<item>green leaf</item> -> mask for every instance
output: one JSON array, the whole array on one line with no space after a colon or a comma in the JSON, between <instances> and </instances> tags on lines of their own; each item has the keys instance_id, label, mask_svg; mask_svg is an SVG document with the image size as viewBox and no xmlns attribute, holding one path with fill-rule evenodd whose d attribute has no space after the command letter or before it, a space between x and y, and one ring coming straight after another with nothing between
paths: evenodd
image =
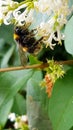
<instances>
[{"instance_id":1,"label":"green leaf","mask_svg":"<svg viewBox=\"0 0 73 130\"><path fill-rule=\"evenodd\" d=\"M29 55L29 59L31 66L33 64L37 64L42 63L37 59L38 58L32 55Z\"/></svg>"},{"instance_id":2,"label":"green leaf","mask_svg":"<svg viewBox=\"0 0 73 130\"><path fill-rule=\"evenodd\" d=\"M6 42L11 44L14 43L13 35L14 29L15 28L11 25L6 26L8 25L1 25L0 28L0 38L4 39L5 41Z\"/></svg>"},{"instance_id":3,"label":"green leaf","mask_svg":"<svg viewBox=\"0 0 73 130\"><path fill-rule=\"evenodd\" d=\"M6 53L3 58L1 62L1 67L3 68L4 67L8 67L8 62L12 55L14 51L15 47L16 46L12 46Z\"/></svg>"},{"instance_id":4,"label":"green leaf","mask_svg":"<svg viewBox=\"0 0 73 130\"><path fill-rule=\"evenodd\" d=\"M50 98L49 111L50 117L53 124L53 126L54 130L69 130L73 125L73 68L69 70L63 78L58 80L54 86L54 87L51 99Z\"/></svg>"},{"instance_id":5,"label":"green leaf","mask_svg":"<svg viewBox=\"0 0 73 130\"><path fill-rule=\"evenodd\" d=\"M73 55L73 15L70 20L68 22L65 28L65 48L67 51L69 53Z\"/></svg>"},{"instance_id":6,"label":"green leaf","mask_svg":"<svg viewBox=\"0 0 73 130\"><path fill-rule=\"evenodd\" d=\"M0 104L0 127L2 128L5 124L9 113L13 104L13 99L11 99L7 101L9 102L5 103L4 101L2 107ZM0 96L0 101L3 97ZM1 96L1 92L0 94Z\"/></svg>"},{"instance_id":7,"label":"green leaf","mask_svg":"<svg viewBox=\"0 0 73 130\"><path fill-rule=\"evenodd\" d=\"M73 130L73 126L69 129L72 130Z\"/></svg>"},{"instance_id":8,"label":"green leaf","mask_svg":"<svg viewBox=\"0 0 73 130\"><path fill-rule=\"evenodd\" d=\"M15 98L14 96L14 101L13 106L11 111L19 115L27 114L26 113L26 102L22 95L18 94L16 94Z\"/></svg>"},{"instance_id":9,"label":"green leaf","mask_svg":"<svg viewBox=\"0 0 73 130\"><path fill-rule=\"evenodd\" d=\"M27 80L25 79L29 79L30 76L31 78L32 72L31 70L26 70L24 71L17 71L4 73L0 73L0 118L1 116L0 121L0 125L3 126L4 126L7 118L8 112L10 112L10 108L12 107L12 103L9 101L13 100L13 99L16 94L22 87L27 87L25 85ZM10 105L6 107L5 106L6 104ZM7 103L10 102L11 104L11 105ZM3 114L4 113L6 114Z\"/></svg>"},{"instance_id":10,"label":"green leaf","mask_svg":"<svg viewBox=\"0 0 73 130\"><path fill-rule=\"evenodd\" d=\"M45 91L43 91L39 85L41 80L42 80L42 76L41 71L35 71L33 75L29 81L28 80L27 87L27 110L28 120L30 128L30 130L34 129L37 130L37 129L40 130L52 130L51 125L51 123L49 119L48 115L46 111L46 106L43 104L46 104L46 102L48 103L46 99L46 95ZM45 98L45 102L44 100Z\"/></svg>"},{"instance_id":11,"label":"green leaf","mask_svg":"<svg viewBox=\"0 0 73 130\"><path fill-rule=\"evenodd\" d=\"M73 4L73 0L69 0L69 5L72 6Z\"/></svg>"}]
</instances>

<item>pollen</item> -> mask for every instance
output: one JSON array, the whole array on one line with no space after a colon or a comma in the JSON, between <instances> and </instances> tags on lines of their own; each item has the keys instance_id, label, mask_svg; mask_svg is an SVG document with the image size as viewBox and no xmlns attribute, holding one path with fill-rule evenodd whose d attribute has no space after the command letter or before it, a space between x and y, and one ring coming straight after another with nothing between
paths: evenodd
<instances>
[{"instance_id":1,"label":"pollen","mask_svg":"<svg viewBox=\"0 0 73 130\"><path fill-rule=\"evenodd\" d=\"M26 52L28 51L28 48L27 47L23 47L23 51Z\"/></svg>"},{"instance_id":2,"label":"pollen","mask_svg":"<svg viewBox=\"0 0 73 130\"><path fill-rule=\"evenodd\" d=\"M19 39L20 36L15 33L14 34L14 38L15 40Z\"/></svg>"},{"instance_id":3,"label":"pollen","mask_svg":"<svg viewBox=\"0 0 73 130\"><path fill-rule=\"evenodd\" d=\"M47 74L45 75L46 87L46 93L47 93L49 98L50 98L52 93L53 85L52 79L49 74Z\"/></svg>"}]
</instances>

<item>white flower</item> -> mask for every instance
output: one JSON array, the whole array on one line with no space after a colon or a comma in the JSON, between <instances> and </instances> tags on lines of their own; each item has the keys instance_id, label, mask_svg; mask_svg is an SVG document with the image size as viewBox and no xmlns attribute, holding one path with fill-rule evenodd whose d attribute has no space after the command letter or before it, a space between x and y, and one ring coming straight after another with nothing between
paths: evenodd
<instances>
[{"instance_id":1,"label":"white flower","mask_svg":"<svg viewBox=\"0 0 73 130\"><path fill-rule=\"evenodd\" d=\"M4 6L7 5L12 1L10 0L0 0L0 6Z\"/></svg>"},{"instance_id":2,"label":"white flower","mask_svg":"<svg viewBox=\"0 0 73 130\"><path fill-rule=\"evenodd\" d=\"M45 43L47 48L47 46L51 46L50 47L52 50L53 48L56 44L54 44L56 43L52 44L52 40L54 40L54 42L61 44L61 40L64 39L63 34L62 35L61 30L63 27L67 22L67 17L70 13L71 9L70 11L68 4L68 0L48 0L50 1L44 0L39 0L39 1L35 3L35 8L36 6L40 13L41 11L43 16L44 13L48 14L49 18L50 19L45 22L41 22L39 26L37 28L38 35L39 35L44 38L43 39L44 45ZM55 36L55 32L57 35L58 36ZM51 17L50 15L51 13Z\"/></svg>"},{"instance_id":3,"label":"white flower","mask_svg":"<svg viewBox=\"0 0 73 130\"><path fill-rule=\"evenodd\" d=\"M0 12L0 19L3 19L4 15Z\"/></svg>"},{"instance_id":4,"label":"white flower","mask_svg":"<svg viewBox=\"0 0 73 130\"><path fill-rule=\"evenodd\" d=\"M14 128L17 129L19 128L19 126L18 122L15 122L14 124Z\"/></svg>"},{"instance_id":5,"label":"white flower","mask_svg":"<svg viewBox=\"0 0 73 130\"><path fill-rule=\"evenodd\" d=\"M8 25L11 24L12 19L13 21L13 16L12 11L9 11L5 17L4 20L4 24Z\"/></svg>"},{"instance_id":6,"label":"white flower","mask_svg":"<svg viewBox=\"0 0 73 130\"><path fill-rule=\"evenodd\" d=\"M41 12L46 12L50 5L49 4L49 0L39 0L38 2L34 2L34 7L40 11Z\"/></svg>"},{"instance_id":7,"label":"white flower","mask_svg":"<svg viewBox=\"0 0 73 130\"><path fill-rule=\"evenodd\" d=\"M33 19L33 9L32 9L29 11L26 4L24 4L22 5L13 11L13 15L15 20L16 20L19 25L23 25L26 21L26 25L28 23L31 23ZM19 10L24 9L24 11L22 12Z\"/></svg>"},{"instance_id":8,"label":"white flower","mask_svg":"<svg viewBox=\"0 0 73 130\"><path fill-rule=\"evenodd\" d=\"M11 122L15 121L16 118L15 113L10 113L8 117L9 120L10 118L10 121L13 121Z\"/></svg>"},{"instance_id":9,"label":"white flower","mask_svg":"<svg viewBox=\"0 0 73 130\"><path fill-rule=\"evenodd\" d=\"M19 2L15 2L11 0L1 0L0 3L0 21L1 19L4 23L4 24L8 25L9 24L14 20L11 19L13 19L12 15L13 11L13 7L14 9L18 3Z\"/></svg>"},{"instance_id":10,"label":"white flower","mask_svg":"<svg viewBox=\"0 0 73 130\"><path fill-rule=\"evenodd\" d=\"M34 18L33 19L33 14L34 10L32 9L31 9L28 14L26 18L25 16L25 22L28 23L32 23Z\"/></svg>"},{"instance_id":11,"label":"white flower","mask_svg":"<svg viewBox=\"0 0 73 130\"><path fill-rule=\"evenodd\" d=\"M20 13L21 15L21 11L19 10L24 9L24 11L23 11L24 13L27 6L28 5L24 4L20 6L13 11L13 14L16 19Z\"/></svg>"},{"instance_id":12,"label":"white flower","mask_svg":"<svg viewBox=\"0 0 73 130\"><path fill-rule=\"evenodd\" d=\"M24 6L19 7L13 11L13 15L15 19L17 22L18 23L21 25L24 21L25 23L25 17L27 16L28 10L27 9L23 9L25 10L21 13L20 9L25 8L26 8L26 7L25 3Z\"/></svg>"},{"instance_id":13,"label":"white flower","mask_svg":"<svg viewBox=\"0 0 73 130\"><path fill-rule=\"evenodd\" d=\"M13 5L18 4L18 2L15 2L11 0L0 0L0 6L6 6L10 5L8 6L13 7Z\"/></svg>"},{"instance_id":14,"label":"white flower","mask_svg":"<svg viewBox=\"0 0 73 130\"><path fill-rule=\"evenodd\" d=\"M21 117L21 121L27 122L28 120L27 115L22 115Z\"/></svg>"},{"instance_id":15,"label":"white flower","mask_svg":"<svg viewBox=\"0 0 73 130\"><path fill-rule=\"evenodd\" d=\"M55 17L53 17L46 22L41 22L37 29L38 30L38 34L44 36L49 36L51 32L52 34L53 30L55 33L56 29L55 27L54 29L54 26L56 22L56 21Z\"/></svg>"},{"instance_id":16,"label":"white flower","mask_svg":"<svg viewBox=\"0 0 73 130\"><path fill-rule=\"evenodd\" d=\"M54 36L54 32L52 32L48 38L43 40L44 44L45 43L47 49L48 45L53 51L55 44L56 46L56 43L52 44L52 41Z\"/></svg>"}]
</instances>

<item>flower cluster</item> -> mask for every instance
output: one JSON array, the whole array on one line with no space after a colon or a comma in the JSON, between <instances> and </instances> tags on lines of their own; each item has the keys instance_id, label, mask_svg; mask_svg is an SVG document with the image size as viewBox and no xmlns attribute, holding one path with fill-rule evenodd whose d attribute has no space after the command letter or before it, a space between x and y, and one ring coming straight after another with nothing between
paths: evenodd
<instances>
[{"instance_id":1,"label":"flower cluster","mask_svg":"<svg viewBox=\"0 0 73 130\"><path fill-rule=\"evenodd\" d=\"M0 24L4 23L4 24L8 25L13 23L21 25L24 25L25 21L27 23L32 21L32 14L33 10L31 9L30 11L29 8L33 8L33 2L30 1L32 0L26 1L28 2L24 1L20 3L16 2L15 2L11 0L1 0L0 3Z\"/></svg>"},{"instance_id":2,"label":"flower cluster","mask_svg":"<svg viewBox=\"0 0 73 130\"><path fill-rule=\"evenodd\" d=\"M8 117L8 119L12 122L14 122L14 128L16 129L20 129L25 130L25 129L29 130L28 125L28 120L27 115L18 116L14 113L10 113Z\"/></svg>"},{"instance_id":3,"label":"flower cluster","mask_svg":"<svg viewBox=\"0 0 73 130\"><path fill-rule=\"evenodd\" d=\"M52 44L52 40L57 41L60 45L61 43L61 41L64 40L64 36L65 38L64 34L61 33L61 31L63 27L67 22L67 16L70 14L71 10L69 8L68 4L68 0L48 0L50 1L46 0L39 0L39 2L35 2L35 6L39 12L43 13L41 14L46 14L48 18L47 18L46 22L43 18L43 20L38 27L38 33L39 35L43 35L44 36L44 40L43 40L46 45L47 46L45 47L50 46L50 47L52 50L55 45L55 44L56 43ZM57 34L57 36L55 36L55 31Z\"/></svg>"},{"instance_id":4,"label":"flower cluster","mask_svg":"<svg viewBox=\"0 0 73 130\"><path fill-rule=\"evenodd\" d=\"M50 74L47 73L45 76L45 80L46 88L46 92L48 95L48 97L51 97L53 87L53 83L52 78L50 75Z\"/></svg>"},{"instance_id":5,"label":"flower cluster","mask_svg":"<svg viewBox=\"0 0 73 130\"><path fill-rule=\"evenodd\" d=\"M46 86L46 92L48 95L48 97L50 97L52 93L54 83L55 83L57 79L63 77L63 76L65 73L63 70L63 69L62 65L60 65L54 62L54 60L48 60L47 63L48 63L48 67L45 69L46 73L46 74L44 79L41 83L42 88L44 86Z\"/></svg>"},{"instance_id":6,"label":"flower cluster","mask_svg":"<svg viewBox=\"0 0 73 130\"><path fill-rule=\"evenodd\" d=\"M69 8L68 0L23 0L25 1L18 3L19 2L15 2L11 0L1 0L0 3L0 24L2 24L3 23L7 25L13 23L21 25L24 25L26 23L27 25L31 25L36 19L35 20L34 12L38 13L36 14L41 14L41 18L39 19L41 19L38 25L35 27L37 31L37 36L42 37L43 37L43 43L47 46L45 47L50 46L51 49L54 49L54 45L55 47L56 43L61 44L61 42L64 38L65 37L63 33L62 34L62 30L64 26L67 22L67 16L71 13L72 9L73 8ZM54 40L54 43L52 43L52 40ZM55 34L56 32L56 36Z\"/></svg>"}]
</instances>

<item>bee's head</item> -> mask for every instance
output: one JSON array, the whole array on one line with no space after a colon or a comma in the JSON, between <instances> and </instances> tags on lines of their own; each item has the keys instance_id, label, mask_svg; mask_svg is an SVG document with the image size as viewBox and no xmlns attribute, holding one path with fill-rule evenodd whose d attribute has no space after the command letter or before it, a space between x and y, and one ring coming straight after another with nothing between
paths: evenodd
<instances>
[{"instance_id":1,"label":"bee's head","mask_svg":"<svg viewBox=\"0 0 73 130\"><path fill-rule=\"evenodd\" d=\"M27 28L24 26L16 26L14 29L14 40L20 45L18 46L22 46L20 47L24 50L22 51L27 51L28 49L28 38L27 37L29 34L28 28ZM25 39L26 39L26 40L25 41Z\"/></svg>"},{"instance_id":2,"label":"bee's head","mask_svg":"<svg viewBox=\"0 0 73 130\"><path fill-rule=\"evenodd\" d=\"M16 26L14 30L14 33L18 35L21 35L22 33L22 28L20 26Z\"/></svg>"},{"instance_id":3,"label":"bee's head","mask_svg":"<svg viewBox=\"0 0 73 130\"><path fill-rule=\"evenodd\" d=\"M21 36L21 39L24 35L24 37L29 34L28 28L27 30L24 26L16 26L14 30L14 38L17 42L20 38Z\"/></svg>"},{"instance_id":4,"label":"bee's head","mask_svg":"<svg viewBox=\"0 0 73 130\"><path fill-rule=\"evenodd\" d=\"M20 37L20 32L22 31L18 28L20 27L15 27L14 32L14 40L18 41Z\"/></svg>"}]
</instances>

